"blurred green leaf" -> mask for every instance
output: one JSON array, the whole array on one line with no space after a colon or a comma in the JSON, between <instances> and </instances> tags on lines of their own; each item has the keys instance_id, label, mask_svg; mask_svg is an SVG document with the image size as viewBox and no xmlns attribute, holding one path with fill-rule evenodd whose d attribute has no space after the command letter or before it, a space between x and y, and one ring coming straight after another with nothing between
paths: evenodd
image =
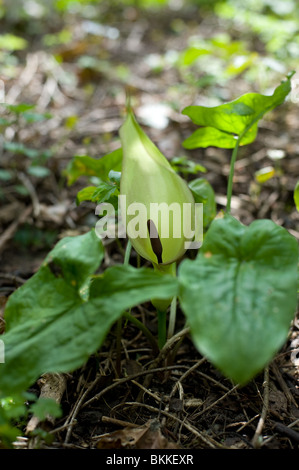
<instances>
[{"instance_id":1,"label":"blurred green leaf","mask_svg":"<svg viewBox=\"0 0 299 470\"><path fill-rule=\"evenodd\" d=\"M31 165L28 169L27 167L27 173L38 178L44 178L50 175L51 174L51 170L48 168L44 166L35 165Z\"/></svg>"},{"instance_id":2,"label":"blurred green leaf","mask_svg":"<svg viewBox=\"0 0 299 470\"><path fill-rule=\"evenodd\" d=\"M189 66L193 64L198 58L199 57L203 55L210 54L211 51L209 49L193 47L192 46L188 48L187 48L182 55L181 60L182 65L185 66Z\"/></svg>"},{"instance_id":3,"label":"blurred green leaf","mask_svg":"<svg viewBox=\"0 0 299 470\"><path fill-rule=\"evenodd\" d=\"M109 180L117 185L117 186L119 190L121 176L121 172L119 171L117 171L111 170L108 175Z\"/></svg>"},{"instance_id":4,"label":"blurred green leaf","mask_svg":"<svg viewBox=\"0 0 299 470\"><path fill-rule=\"evenodd\" d=\"M258 183L262 183L261 184L266 182L275 176L276 172L274 167L270 166L262 168L261 169L255 172L255 179Z\"/></svg>"},{"instance_id":5,"label":"blurred green leaf","mask_svg":"<svg viewBox=\"0 0 299 470\"><path fill-rule=\"evenodd\" d=\"M114 184L103 181L99 186L89 186L79 191L76 198L77 204L79 204L84 201L88 200L97 203L107 202L111 200L111 197L117 195L119 191L118 187Z\"/></svg>"},{"instance_id":6,"label":"blurred green leaf","mask_svg":"<svg viewBox=\"0 0 299 470\"><path fill-rule=\"evenodd\" d=\"M35 108L35 105L31 105L26 103L22 103L15 105L14 105L3 103L2 105L6 107L7 109L16 114L21 114Z\"/></svg>"},{"instance_id":7,"label":"blurred green leaf","mask_svg":"<svg viewBox=\"0 0 299 470\"><path fill-rule=\"evenodd\" d=\"M53 116L49 113L41 113L27 112L23 112L22 115L23 119L28 123L40 122L46 119L49 119Z\"/></svg>"},{"instance_id":8,"label":"blurred green leaf","mask_svg":"<svg viewBox=\"0 0 299 470\"><path fill-rule=\"evenodd\" d=\"M58 418L62 416L62 410L60 405L53 399L44 397L40 397L35 403L31 405L31 409L30 411L42 421L43 421L49 416L53 417L54 418Z\"/></svg>"},{"instance_id":9,"label":"blurred green leaf","mask_svg":"<svg viewBox=\"0 0 299 470\"><path fill-rule=\"evenodd\" d=\"M40 155L40 151L39 150L30 148L26 146L22 143L16 142L5 142L3 146L5 150L15 154L19 154L24 155L32 159L36 158Z\"/></svg>"},{"instance_id":10,"label":"blurred green leaf","mask_svg":"<svg viewBox=\"0 0 299 470\"><path fill-rule=\"evenodd\" d=\"M0 180L4 181L8 181L12 179L13 175L12 175L11 171L2 169L0 169Z\"/></svg>"},{"instance_id":11,"label":"blurred green leaf","mask_svg":"<svg viewBox=\"0 0 299 470\"><path fill-rule=\"evenodd\" d=\"M28 43L24 38L19 37L12 34L6 33L8 34L4 34L0 35L0 49L3 49L9 51L23 50L27 47Z\"/></svg>"},{"instance_id":12,"label":"blurred green leaf","mask_svg":"<svg viewBox=\"0 0 299 470\"><path fill-rule=\"evenodd\" d=\"M66 176L68 181L68 185L72 185L79 177L84 176L96 176L102 180L107 181L110 170L120 171L122 163L122 149L120 148L98 159L93 158L89 156L75 156L68 165L64 173Z\"/></svg>"}]
</instances>

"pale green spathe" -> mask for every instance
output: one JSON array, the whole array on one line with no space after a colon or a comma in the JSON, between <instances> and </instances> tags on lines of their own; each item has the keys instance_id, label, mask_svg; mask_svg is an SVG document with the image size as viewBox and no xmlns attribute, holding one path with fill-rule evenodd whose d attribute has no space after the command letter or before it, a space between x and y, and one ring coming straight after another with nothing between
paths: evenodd
<instances>
[{"instance_id":1,"label":"pale green spathe","mask_svg":"<svg viewBox=\"0 0 299 470\"><path fill-rule=\"evenodd\" d=\"M194 199L192 193L183 179L175 173L168 161L140 127L135 118L133 113L129 108L127 117L120 130L120 135L123 152L123 163L120 190L121 194L126 196L126 203L122 210L123 217L126 221L127 232L133 246L140 255L151 262L166 264L172 263L181 257L185 251L185 242L191 241L193 225L190 220L184 220L183 211L187 209L186 204L189 204L191 219L194 218ZM151 240L149 236L148 227L139 227L141 219L147 223L150 219L152 228L157 230L159 237ZM140 232L140 237L130 237L130 228ZM146 211L146 215L139 213L139 207ZM156 205L156 214L153 210L153 204ZM134 215L134 210L134 206L138 209ZM170 224L163 225L166 221ZM155 242L160 246L155 247Z\"/></svg>"}]
</instances>

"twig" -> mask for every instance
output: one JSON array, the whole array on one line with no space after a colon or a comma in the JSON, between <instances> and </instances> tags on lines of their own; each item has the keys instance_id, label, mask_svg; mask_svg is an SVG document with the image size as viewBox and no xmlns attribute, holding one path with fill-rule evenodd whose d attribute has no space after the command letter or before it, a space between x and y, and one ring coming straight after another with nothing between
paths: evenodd
<instances>
[{"instance_id":1,"label":"twig","mask_svg":"<svg viewBox=\"0 0 299 470\"><path fill-rule=\"evenodd\" d=\"M170 309L169 321L167 338L170 339L174 334L176 319L177 301L177 297L174 297L172 300L171 304Z\"/></svg>"},{"instance_id":2,"label":"twig","mask_svg":"<svg viewBox=\"0 0 299 470\"><path fill-rule=\"evenodd\" d=\"M240 386L237 384L231 389L210 405L198 413L197 412L197 417L205 413L210 409L217 405L221 401L234 391Z\"/></svg>"},{"instance_id":3,"label":"twig","mask_svg":"<svg viewBox=\"0 0 299 470\"><path fill-rule=\"evenodd\" d=\"M121 420L114 418L106 416L102 416L101 421L104 423L113 424L119 426L134 428L141 426L127 421Z\"/></svg>"},{"instance_id":4,"label":"twig","mask_svg":"<svg viewBox=\"0 0 299 470\"><path fill-rule=\"evenodd\" d=\"M296 401L289 389L283 378L283 377L276 363L274 361L271 365L272 370L276 377L282 390L290 402L297 408L298 408L297 402Z\"/></svg>"},{"instance_id":5,"label":"twig","mask_svg":"<svg viewBox=\"0 0 299 470\"><path fill-rule=\"evenodd\" d=\"M183 368L183 369L187 369L188 367L184 365L174 365L172 366L164 367L142 371L133 375L117 380L107 387L91 398L86 402L82 405L83 408L98 400L99 399L106 393L112 389L120 385L144 375L151 374L168 370Z\"/></svg>"},{"instance_id":6,"label":"twig","mask_svg":"<svg viewBox=\"0 0 299 470\"><path fill-rule=\"evenodd\" d=\"M143 384L145 388L148 388L153 376L154 370L157 367L166 359L169 353L172 349L174 345L187 335L189 333L190 329L191 328L187 327L176 334L166 342L164 346L161 350L158 356L153 362L149 370L149 374L151 371L151 375L148 375L145 380ZM137 399L137 400L140 399L140 395Z\"/></svg>"},{"instance_id":7,"label":"twig","mask_svg":"<svg viewBox=\"0 0 299 470\"><path fill-rule=\"evenodd\" d=\"M29 206L21 213L17 219L12 222L9 226L3 233L0 238L0 254L4 249L5 245L8 241L14 234L18 227L20 225L25 222L32 210L32 206Z\"/></svg>"},{"instance_id":8,"label":"twig","mask_svg":"<svg viewBox=\"0 0 299 470\"><path fill-rule=\"evenodd\" d=\"M172 396L176 389L178 381L180 383L182 383L188 376L188 375L198 368L200 365L206 361L206 359L204 356L202 359L197 362L185 372L175 384L171 393L170 396Z\"/></svg>"},{"instance_id":9,"label":"twig","mask_svg":"<svg viewBox=\"0 0 299 470\"><path fill-rule=\"evenodd\" d=\"M33 213L36 218L40 213L40 206L38 198L34 187L29 178L22 172L18 172L18 177L28 191L30 195L33 207Z\"/></svg>"},{"instance_id":10,"label":"twig","mask_svg":"<svg viewBox=\"0 0 299 470\"><path fill-rule=\"evenodd\" d=\"M198 438L201 442L205 444L210 448L226 448L220 444L209 436L206 436L201 433L186 420L182 420L174 415L165 410L159 409L147 404L138 402L125 402L115 406L114 410L118 408L118 407L122 407L126 405L130 406L143 407L147 408L150 411L160 414L160 413L169 418L178 422L187 429Z\"/></svg>"},{"instance_id":11,"label":"twig","mask_svg":"<svg viewBox=\"0 0 299 470\"><path fill-rule=\"evenodd\" d=\"M78 399L75 405L69 418L65 421L65 426L68 426L68 428L64 444L68 443L69 440L72 432L73 424L81 406L85 398L92 389L95 386L102 376L100 374L90 385L85 391Z\"/></svg>"},{"instance_id":12,"label":"twig","mask_svg":"<svg viewBox=\"0 0 299 470\"><path fill-rule=\"evenodd\" d=\"M0 273L0 278L3 279L11 281L17 284L23 284L27 281L26 280L18 276L7 273Z\"/></svg>"},{"instance_id":13,"label":"twig","mask_svg":"<svg viewBox=\"0 0 299 470\"><path fill-rule=\"evenodd\" d=\"M299 433L289 428L289 427L277 422L277 423L274 424L274 430L277 432L286 436L290 439L297 443L299 443Z\"/></svg>"},{"instance_id":14,"label":"twig","mask_svg":"<svg viewBox=\"0 0 299 470\"><path fill-rule=\"evenodd\" d=\"M264 381L263 385L264 387L263 406L261 415L252 441L252 445L256 448L260 447L261 445L260 438L264 425L268 411L269 405L269 367L266 367L264 373Z\"/></svg>"},{"instance_id":15,"label":"twig","mask_svg":"<svg viewBox=\"0 0 299 470\"><path fill-rule=\"evenodd\" d=\"M161 403L162 399L156 394L152 392L136 381L134 380L132 380L132 383L137 386L146 393L159 403Z\"/></svg>"},{"instance_id":16,"label":"twig","mask_svg":"<svg viewBox=\"0 0 299 470\"><path fill-rule=\"evenodd\" d=\"M226 392L230 391L230 389L217 380L215 379L211 376L200 371L195 370L197 371L194 372L202 377L210 381Z\"/></svg>"}]
</instances>

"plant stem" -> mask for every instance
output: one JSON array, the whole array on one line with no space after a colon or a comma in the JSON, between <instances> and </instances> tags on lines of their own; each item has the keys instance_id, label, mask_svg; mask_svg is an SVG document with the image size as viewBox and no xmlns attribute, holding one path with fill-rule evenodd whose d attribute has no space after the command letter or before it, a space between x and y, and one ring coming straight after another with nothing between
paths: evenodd
<instances>
[{"instance_id":1,"label":"plant stem","mask_svg":"<svg viewBox=\"0 0 299 470\"><path fill-rule=\"evenodd\" d=\"M122 318L126 318L128 320L140 329L144 334L150 343L153 349L154 354L157 355L159 352L159 348L157 343L154 337L146 326L140 321L135 317L128 312L124 312L122 317L118 321L121 326ZM124 260L123 264L125 265L129 265L130 256L132 247L130 240L128 240L126 248ZM121 335L121 329L118 328L118 335Z\"/></svg>"},{"instance_id":2,"label":"plant stem","mask_svg":"<svg viewBox=\"0 0 299 470\"><path fill-rule=\"evenodd\" d=\"M168 333L167 337L168 339L172 337L174 334L176 319L177 300L177 297L173 297L170 308L169 320L168 329Z\"/></svg>"},{"instance_id":3,"label":"plant stem","mask_svg":"<svg viewBox=\"0 0 299 470\"><path fill-rule=\"evenodd\" d=\"M234 170L235 164L237 157L239 146L243 138L253 125L260 120L265 113L273 109L273 105L267 107L258 114L246 127L240 134L237 140L234 148L232 154L230 166L230 171L227 190L227 199L226 212L230 215L231 206L231 202L233 182ZM293 76L295 72L291 72L289 75L289 79Z\"/></svg>"},{"instance_id":4,"label":"plant stem","mask_svg":"<svg viewBox=\"0 0 299 470\"><path fill-rule=\"evenodd\" d=\"M121 373L121 346L122 324L122 317L121 317L117 320L116 329L116 372L119 377ZM129 263L130 256L131 252L131 248L132 248L130 240L128 240L125 252L124 261L123 265L128 265Z\"/></svg>"},{"instance_id":5,"label":"plant stem","mask_svg":"<svg viewBox=\"0 0 299 470\"><path fill-rule=\"evenodd\" d=\"M126 265L130 264L129 263L131 252L132 246L130 240L128 240L126 248L124 260L123 264Z\"/></svg>"},{"instance_id":6,"label":"plant stem","mask_svg":"<svg viewBox=\"0 0 299 470\"><path fill-rule=\"evenodd\" d=\"M160 350L162 349L166 342L166 329L167 331L166 322L167 316L166 311L159 311L158 309L157 313L158 317L158 345Z\"/></svg>"},{"instance_id":7,"label":"plant stem","mask_svg":"<svg viewBox=\"0 0 299 470\"><path fill-rule=\"evenodd\" d=\"M153 349L153 352L157 355L159 352L159 348L157 343L154 337L146 326L140 321L135 317L128 312L123 313L123 317L130 321L132 323L140 329L144 334L150 343Z\"/></svg>"},{"instance_id":8,"label":"plant stem","mask_svg":"<svg viewBox=\"0 0 299 470\"><path fill-rule=\"evenodd\" d=\"M234 148L232 154L230 166L230 172L228 181L227 194L227 199L226 212L230 215L231 205L232 192L233 184L234 170L235 164L237 157L240 140L241 136L242 139L243 135L242 133L241 135L237 140Z\"/></svg>"}]
</instances>

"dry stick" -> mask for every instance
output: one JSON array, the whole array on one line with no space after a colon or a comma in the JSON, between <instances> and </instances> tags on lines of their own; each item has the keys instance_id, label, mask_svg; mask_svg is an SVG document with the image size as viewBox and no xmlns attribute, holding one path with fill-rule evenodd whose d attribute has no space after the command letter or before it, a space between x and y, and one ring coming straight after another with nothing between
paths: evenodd
<instances>
[{"instance_id":1,"label":"dry stick","mask_svg":"<svg viewBox=\"0 0 299 470\"><path fill-rule=\"evenodd\" d=\"M151 377L154 373L168 370L180 368L186 368L186 366L180 366L176 365L162 368L151 368L150 370L141 372L128 377L123 378L118 380L97 394L82 405L82 404L83 401L88 394L96 384L100 378L99 376L88 388L81 396L78 400L73 410L71 418L68 423L72 423L75 419L81 406L85 407L89 405L93 402L97 400L102 396L108 391L117 386L130 380L135 379L143 375L151 374ZM161 351L159 357L164 355L170 346L171 349L173 343L189 332L189 328L186 328L169 340ZM65 439L65 443L67 443L70 437L72 430L72 426L70 426Z\"/></svg>"},{"instance_id":2,"label":"dry stick","mask_svg":"<svg viewBox=\"0 0 299 470\"><path fill-rule=\"evenodd\" d=\"M104 423L113 424L118 426L122 426L128 428L136 428L141 426L138 424L132 423L127 421L121 420L114 418L106 416L102 416L101 421Z\"/></svg>"},{"instance_id":3,"label":"dry stick","mask_svg":"<svg viewBox=\"0 0 299 470\"><path fill-rule=\"evenodd\" d=\"M75 423L75 419L80 409L80 407L84 399L90 392L102 377L103 375L104 374L100 374L81 395L81 396L78 397L77 401L70 414L66 421L64 426L68 427L67 435L66 433L65 443L67 443L70 438L72 432L72 428Z\"/></svg>"},{"instance_id":4,"label":"dry stick","mask_svg":"<svg viewBox=\"0 0 299 470\"><path fill-rule=\"evenodd\" d=\"M170 397L175 393L177 386L178 383L182 383L188 376L191 373L196 369L203 363L207 360L206 359L204 356L202 359L197 362L185 372L175 384L170 394Z\"/></svg>"},{"instance_id":5,"label":"dry stick","mask_svg":"<svg viewBox=\"0 0 299 470\"><path fill-rule=\"evenodd\" d=\"M297 402L296 401L289 389L283 378L283 377L276 363L274 361L271 365L271 367L284 393L290 402L297 408L298 408Z\"/></svg>"},{"instance_id":6,"label":"dry stick","mask_svg":"<svg viewBox=\"0 0 299 470\"><path fill-rule=\"evenodd\" d=\"M290 428L290 427L278 422L274 424L274 431L279 432L279 433L284 435L290 439L297 443L299 443L299 433L291 429Z\"/></svg>"},{"instance_id":7,"label":"dry stick","mask_svg":"<svg viewBox=\"0 0 299 470\"><path fill-rule=\"evenodd\" d=\"M203 414L207 411L215 406L221 401L234 391L239 387L239 384L237 384L231 389L214 402L210 405L198 413L197 412L197 417L198 417Z\"/></svg>"},{"instance_id":8,"label":"dry stick","mask_svg":"<svg viewBox=\"0 0 299 470\"><path fill-rule=\"evenodd\" d=\"M71 413L70 417L68 417L63 427L67 427L67 431L65 439L64 444L67 444L71 436L72 430L73 427L76 423L75 419L79 411L81 403L82 403L85 397L91 390L99 379L99 377L95 379L95 380L85 391L81 396L79 396L77 401Z\"/></svg>"},{"instance_id":9,"label":"dry stick","mask_svg":"<svg viewBox=\"0 0 299 470\"><path fill-rule=\"evenodd\" d=\"M26 279L24 279L18 276L6 273L4 273L0 272L0 278L3 279L11 281L18 284L24 284L26 281Z\"/></svg>"},{"instance_id":10,"label":"dry stick","mask_svg":"<svg viewBox=\"0 0 299 470\"><path fill-rule=\"evenodd\" d=\"M174 366L160 367L162 368L151 369L146 371L142 371L133 375L126 377L117 380L113 383L88 400L88 401L83 404L83 408L89 405L100 398L107 392L116 387L122 384L130 381L144 375L151 374L168 370L178 369L180 368L187 369L187 366L183 365L172 365Z\"/></svg>"},{"instance_id":11,"label":"dry stick","mask_svg":"<svg viewBox=\"0 0 299 470\"><path fill-rule=\"evenodd\" d=\"M261 415L252 441L252 445L256 448L260 447L261 443L260 442L260 436L262 432L267 414L268 413L269 403L269 367L266 367L264 373L264 384L263 382L264 389L263 406Z\"/></svg>"},{"instance_id":12,"label":"dry stick","mask_svg":"<svg viewBox=\"0 0 299 470\"><path fill-rule=\"evenodd\" d=\"M153 362L149 370L149 372L156 367L162 362L164 361L175 344L176 343L178 342L185 336L189 333L190 329L191 328L187 327L176 334L166 342L164 346L161 350L158 356ZM152 370L152 374L147 376L143 384L145 388L148 388L153 376L153 372ZM137 396L137 402L141 397L140 395L138 398Z\"/></svg>"},{"instance_id":13,"label":"dry stick","mask_svg":"<svg viewBox=\"0 0 299 470\"><path fill-rule=\"evenodd\" d=\"M134 380L132 380L132 383L138 387L150 396L159 403L163 402L162 401L161 397L160 397L156 394L152 392L146 388L138 382Z\"/></svg>"},{"instance_id":14,"label":"dry stick","mask_svg":"<svg viewBox=\"0 0 299 470\"><path fill-rule=\"evenodd\" d=\"M196 369L196 374L197 374L212 382L212 383L216 385L220 388L226 392L230 391L230 389L217 380L207 374L203 373L204 372L198 371Z\"/></svg>"},{"instance_id":15,"label":"dry stick","mask_svg":"<svg viewBox=\"0 0 299 470\"><path fill-rule=\"evenodd\" d=\"M175 393L177 388L179 389L179 393L181 401L183 402L184 398L184 391L182 385L182 383L189 375L191 373L195 370L203 363L207 360L204 356L203 358L194 364L190 369L185 372L175 384L173 387L169 396L169 400ZM175 433L177 433L177 432L179 424L177 421L175 429Z\"/></svg>"},{"instance_id":16,"label":"dry stick","mask_svg":"<svg viewBox=\"0 0 299 470\"><path fill-rule=\"evenodd\" d=\"M153 407L153 406L138 402L127 402L114 406L114 410L121 406L126 406L124 405L140 407L141 406L146 408L150 411L160 414L160 413L171 419L175 420L187 429L203 442L203 443L207 445L211 448L226 448L220 444L209 436L205 436L201 433L193 426L186 420L182 420L167 411Z\"/></svg>"},{"instance_id":17,"label":"dry stick","mask_svg":"<svg viewBox=\"0 0 299 470\"><path fill-rule=\"evenodd\" d=\"M33 208L33 213L35 217L39 217L38 216L40 212L40 206L37 194L35 189L29 178L27 177L25 173L21 172L18 172L18 177L20 181L21 181L28 191L32 202Z\"/></svg>"}]
</instances>

